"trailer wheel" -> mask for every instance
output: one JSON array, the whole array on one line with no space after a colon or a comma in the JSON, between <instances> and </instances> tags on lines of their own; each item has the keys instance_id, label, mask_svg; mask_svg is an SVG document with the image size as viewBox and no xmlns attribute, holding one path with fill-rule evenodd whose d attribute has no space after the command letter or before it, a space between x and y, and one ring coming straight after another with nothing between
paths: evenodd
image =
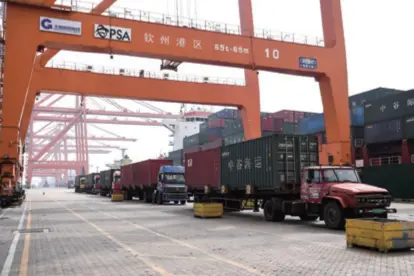
<instances>
[{"instance_id":1,"label":"trailer wheel","mask_svg":"<svg viewBox=\"0 0 414 276\"><path fill-rule=\"evenodd\" d=\"M264 205L264 216L266 221L270 221L279 222L284 220L285 218L285 214L282 212L275 209L275 205L273 201L274 200L267 200Z\"/></svg>"},{"instance_id":2,"label":"trailer wheel","mask_svg":"<svg viewBox=\"0 0 414 276\"><path fill-rule=\"evenodd\" d=\"M180 202L178 201L174 201L174 205L175 203L176 205Z\"/></svg>"},{"instance_id":3,"label":"trailer wheel","mask_svg":"<svg viewBox=\"0 0 414 276\"><path fill-rule=\"evenodd\" d=\"M325 205L324 210L324 221L327 227L333 229L343 229L345 225L345 221L344 214L342 207L336 202L334 201L330 201Z\"/></svg>"}]
</instances>

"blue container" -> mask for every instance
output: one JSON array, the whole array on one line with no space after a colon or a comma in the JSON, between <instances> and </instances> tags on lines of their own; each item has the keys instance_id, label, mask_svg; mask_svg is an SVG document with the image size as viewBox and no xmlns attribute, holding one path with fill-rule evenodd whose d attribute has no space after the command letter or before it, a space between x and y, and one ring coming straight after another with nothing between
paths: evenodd
<instances>
[{"instance_id":1,"label":"blue container","mask_svg":"<svg viewBox=\"0 0 414 276\"><path fill-rule=\"evenodd\" d=\"M235 119L240 118L240 111L237 109L230 109L226 108L219 111L208 116L208 119L214 119L218 118L223 119Z\"/></svg>"},{"instance_id":2,"label":"blue container","mask_svg":"<svg viewBox=\"0 0 414 276\"><path fill-rule=\"evenodd\" d=\"M397 141L402 139L403 135L401 119L397 119L395 120L388 121L372 124L366 125L364 129L364 139L366 144L381 143L392 141Z\"/></svg>"},{"instance_id":3,"label":"blue container","mask_svg":"<svg viewBox=\"0 0 414 276\"><path fill-rule=\"evenodd\" d=\"M223 136L222 135L223 129L221 128L209 128L207 131L208 134L210 134L214 135L219 138Z\"/></svg>"},{"instance_id":4,"label":"blue container","mask_svg":"<svg viewBox=\"0 0 414 276\"><path fill-rule=\"evenodd\" d=\"M306 135L325 131L324 113L305 118L299 120L299 128L298 130L300 135Z\"/></svg>"},{"instance_id":5,"label":"blue container","mask_svg":"<svg viewBox=\"0 0 414 276\"><path fill-rule=\"evenodd\" d=\"M312 134L325 131L325 127L324 114L320 114L301 119L299 121L299 134L304 135ZM350 113L351 126L364 126L364 107L359 106L355 106L351 108Z\"/></svg>"}]
</instances>

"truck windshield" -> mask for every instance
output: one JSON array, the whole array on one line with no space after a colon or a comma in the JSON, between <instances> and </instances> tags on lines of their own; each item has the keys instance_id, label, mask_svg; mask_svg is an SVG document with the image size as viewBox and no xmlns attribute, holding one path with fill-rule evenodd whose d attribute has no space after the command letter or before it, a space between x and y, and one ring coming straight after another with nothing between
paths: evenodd
<instances>
[{"instance_id":1,"label":"truck windshield","mask_svg":"<svg viewBox=\"0 0 414 276\"><path fill-rule=\"evenodd\" d=\"M164 180L166 184L181 184L185 183L185 179L183 174L164 174Z\"/></svg>"},{"instance_id":2,"label":"truck windshield","mask_svg":"<svg viewBox=\"0 0 414 276\"><path fill-rule=\"evenodd\" d=\"M345 182L360 183L360 180L358 175L354 169L327 169L325 170L324 171L324 178L325 182L341 182L341 183Z\"/></svg>"},{"instance_id":3,"label":"truck windshield","mask_svg":"<svg viewBox=\"0 0 414 276\"><path fill-rule=\"evenodd\" d=\"M117 175L115 176L114 177L114 181L115 183L119 183L121 178L121 176Z\"/></svg>"},{"instance_id":4,"label":"truck windshield","mask_svg":"<svg viewBox=\"0 0 414 276\"><path fill-rule=\"evenodd\" d=\"M80 183L83 184L87 183L86 182L86 180L87 179L84 178L80 179Z\"/></svg>"}]
</instances>

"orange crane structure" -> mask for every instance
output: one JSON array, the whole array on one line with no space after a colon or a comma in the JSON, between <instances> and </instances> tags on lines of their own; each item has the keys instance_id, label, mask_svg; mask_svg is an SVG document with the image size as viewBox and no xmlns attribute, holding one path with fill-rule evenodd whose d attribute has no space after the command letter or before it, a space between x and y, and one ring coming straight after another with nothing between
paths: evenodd
<instances>
[{"instance_id":1,"label":"orange crane structure","mask_svg":"<svg viewBox=\"0 0 414 276\"><path fill-rule=\"evenodd\" d=\"M284 40L285 35L273 36L264 31L256 32L254 28L251 0L239 0L240 27L234 28L223 24L219 29L201 21L192 21L190 26L182 27L174 19L164 16L151 17L151 13L133 14L129 12L103 14L116 0L104 0L90 11L76 10L76 6L70 7L54 5L55 0L8 0L5 18L4 47L2 125L0 139L1 174L15 183L21 175L21 165L22 144L27 131L36 95L41 92L78 94L85 96L115 97L145 100L233 106L241 109L245 139L260 138L260 100L258 70L312 77L319 82L326 123L327 143L321 156L321 163L351 163L350 128L347 73L345 43L340 0L320 0L324 39L323 45L312 45ZM165 60L233 67L245 69L245 86L225 85L172 81L140 77L98 74L86 71L65 70L44 67L59 50L99 53L155 58Z\"/></svg>"}]
</instances>

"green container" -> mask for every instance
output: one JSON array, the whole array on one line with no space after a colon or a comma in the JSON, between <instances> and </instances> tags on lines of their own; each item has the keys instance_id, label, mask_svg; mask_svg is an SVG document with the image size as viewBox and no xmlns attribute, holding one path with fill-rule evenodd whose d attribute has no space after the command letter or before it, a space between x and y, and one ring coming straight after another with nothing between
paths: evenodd
<instances>
[{"instance_id":1,"label":"green container","mask_svg":"<svg viewBox=\"0 0 414 276\"><path fill-rule=\"evenodd\" d=\"M298 124L294 123L284 123L283 126L283 133L286 134L294 134L298 133Z\"/></svg>"},{"instance_id":2,"label":"green container","mask_svg":"<svg viewBox=\"0 0 414 276\"><path fill-rule=\"evenodd\" d=\"M299 193L301 177L301 167L310 165L316 165L317 163L308 159L311 154L316 155L316 160L318 155L317 138L313 136L304 136L280 134L276 134L222 147L221 156L221 184L227 186L229 191L241 191L245 190L247 184L251 184L255 187L255 191L286 192L292 192ZM300 162L302 156L308 157L304 161Z\"/></svg>"},{"instance_id":3,"label":"green container","mask_svg":"<svg viewBox=\"0 0 414 276\"><path fill-rule=\"evenodd\" d=\"M389 165L366 167L362 168L360 174L361 179L363 183L368 184L375 186L384 188L388 190L394 198L409 199L414 199L414 164L393 164Z\"/></svg>"}]
</instances>

